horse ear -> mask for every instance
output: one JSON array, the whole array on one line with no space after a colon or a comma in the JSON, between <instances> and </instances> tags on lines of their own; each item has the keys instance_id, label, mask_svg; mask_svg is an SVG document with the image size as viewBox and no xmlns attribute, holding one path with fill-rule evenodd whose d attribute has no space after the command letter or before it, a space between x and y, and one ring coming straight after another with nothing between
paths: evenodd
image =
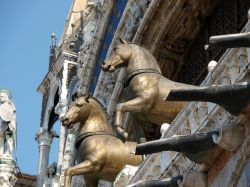
<instances>
[{"instance_id":1,"label":"horse ear","mask_svg":"<svg viewBox=\"0 0 250 187\"><path fill-rule=\"evenodd\" d=\"M128 44L128 42L121 38L119 38L120 42L124 44Z\"/></svg>"},{"instance_id":2,"label":"horse ear","mask_svg":"<svg viewBox=\"0 0 250 187\"><path fill-rule=\"evenodd\" d=\"M79 97L77 92L73 94L71 98L73 102L74 101L77 99L79 98L77 97Z\"/></svg>"},{"instance_id":3,"label":"horse ear","mask_svg":"<svg viewBox=\"0 0 250 187\"><path fill-rule=\"evenodd\" d=\"M89 100L91 97L91 95L89 93L85 98L86 102L89 102Z\"/></svg>"}]
</instances>

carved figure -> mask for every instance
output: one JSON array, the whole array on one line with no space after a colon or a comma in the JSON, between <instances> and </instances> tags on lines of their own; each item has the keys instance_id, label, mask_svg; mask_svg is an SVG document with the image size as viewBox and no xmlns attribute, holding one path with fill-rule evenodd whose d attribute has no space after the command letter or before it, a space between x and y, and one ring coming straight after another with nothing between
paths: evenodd
<instances>
[{"instance_id":1,"label":"carved figure","mask_svg":"<svg viewBox=\"0 0 250 187\"><path fill-rule=\"evenodd\" d=\"M55 177L55 175L57 171L57 164L58 163L54 162L52 164L47 167L47 172L46 170L47 176L48 178L52 178L54 175Z\"/></svg>"},{"instance_id":2,"label":"carved figure","mask_svg":"<svg viewBox=\"0 0 250 187\"><path fill-rule=\"evenodd\" d=\"M91 42L94 34L97 21L96 22L99 13L100 13L103 2L98 0L99 1L89 1L86 8L83 13L83 32L82 30L83 36L83 40L84 42L82 46L81 47L82 52L80 53L84 53L86 55L89 53Z\"/></svg>"},{"instance_id":3,"label":"carved figure","mask_svg":"<svg viewBox=\"0 0 250 187\"><path fill-rule=\"evenodd\" d=\"M142 160L141 156L137 156L131 153L135 151L136 146L136 142L122 142L119 138L115 137L109 128L108 123L107 115L103 109L101 104L95 99L88 96L83 96L75 100L66 115L62 120L62 125L68 128L72 128L76 123L80 122L79 135L75 143L77 150L77 157L76 155L78 165L65 169L65 187L70 187L71 179L73 175L84 175L85 182L88 187L97 186L98 184L98 180L104 180L113 182L119 172L126 164L131 165L139 165Z\"/></svg>"},{"instance_id":4,"label":"carved figure","mask_svg":"<svg viewBox=\"0 0 250 187\"><path fill-rule=\"evenodd\" d=\"M15 147L16 139L16 120L15 107L12 101L11 94L9 90L4 89L0 89L0 156L4 154L7 156L12 158L13 147L14 148Z\"/></svg>"},{"instance_id":5,"label":"carved figure","mask_svg":"<svg viewBox=\"0 0 250 187\"><path fill-rule=\"evenodd\" d=\"M116 111L115 125L117 133L125 140L127 137L127 133L122 129L123 113L126 112L131 112L134 114L137 128L136 136L137 134L137 141L140 140L138 137L144 137L144 129L143 125L148 122L151 122L160 125L166 122L171 124L172 121L184 105L184 102L170 102L173 101L207 101L219 104L233 114L239 114L246 105L249 99L250 87L249 83L234 84L228 85L204 87L200 87L176 82L170 80L162 76L161 72L156 60L150 52L143 48L134 44L130 44L120 38L122 44L115 47L113 52L109 58L102 64L102 69L107 72L112 72L116 69L122 67L127 67L126 71L126 76L124 82L125 89L124 92L125 98L129 101L117 104Z\"/></svg>"}]
</instances>

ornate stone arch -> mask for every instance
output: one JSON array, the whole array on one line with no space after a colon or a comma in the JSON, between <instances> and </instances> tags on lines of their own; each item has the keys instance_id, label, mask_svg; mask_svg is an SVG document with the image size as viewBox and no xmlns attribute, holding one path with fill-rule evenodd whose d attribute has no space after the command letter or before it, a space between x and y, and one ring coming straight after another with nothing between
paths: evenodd
<instances>
[{"instance_id":1,"label":"ornate stone arch","mask_svg":"<svg viewBox=\"0 0 250 187\"><path fill-rule=\"evenodd\" d=\"M48 99L47 101L44 115L43 126L45 129L49 129L52 127L49 127L49 123L52 123L52 120L50 116L53 115L55 116L57 114L52 114L57 103L54 102L56 102L55 100L59 101L60 85L60 81L58 77L55 77L51 82L50 87L48 93Z\"/></svg>"},{"instance_id":2,"label":"ornate stone arch","mask_svg":"<svg viewBox=\"0 0 250 187\"><path fill-rule=\"evenodd\" d=\"M200 1L194 0L180 0L176 1L172 0L167 3L164 1L160 1L151 5L153 5L148 13L151 16L144 16L144 20L141 21L145 23L141 29L143 32L137 33L137 37L140 37L140 41L141 45L150 50L154 55L157 60L162 71L163 75L171 79L175 79L182 65L185 61L184 59L190 48L193 42L196 38L201 30L207 17L211 15L218 6L221 1L214 1L204 0Z\"/></svg>"}]
</instances>

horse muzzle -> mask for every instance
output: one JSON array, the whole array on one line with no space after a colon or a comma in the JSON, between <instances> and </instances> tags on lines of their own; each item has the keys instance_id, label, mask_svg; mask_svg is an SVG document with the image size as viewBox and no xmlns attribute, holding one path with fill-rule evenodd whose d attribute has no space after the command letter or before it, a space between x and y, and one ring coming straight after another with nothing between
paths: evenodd
<instances>
[{"instance_id":1,"label":"horse muzzle","mask_svg":"<svg viewBox=\"0 0 250 187\"><path fill-rule=\"evenodd\" d=\"M111 67L111 65L104 62L103 63L101 66L103 71L107 72L107 70L108 72Z\"/></svg>"},{"instance_id":2,"label":"horse muzzle","mask_svg":"<svg viewBox=\"0 0 250 187\"><path fill-rule=\"evenodd\" d=\"M61 120L62 124L64 127L68 127L69 125L69 119L67 117L63 117Z\"/></svg>"}]
</instances>

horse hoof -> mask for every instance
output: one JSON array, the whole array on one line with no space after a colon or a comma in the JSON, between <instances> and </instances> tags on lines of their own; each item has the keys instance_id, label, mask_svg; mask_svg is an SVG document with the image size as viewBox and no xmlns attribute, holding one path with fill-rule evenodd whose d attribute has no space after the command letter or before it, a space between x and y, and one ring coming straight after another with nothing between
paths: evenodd
<instances>
[{"instance_id":1,"label":"horse hoof","mask_svg":"<svg viewBox=\"0 0 250 187\"><path fill-rule=\"evenodd\" d=\"M127 141L128 137L128 133L124 132L120 134L119 133L119 137L123 142Z\"/></svg>"},{"instance_id":2,"label":"horse hoof","mask_svg":"<svg viewBox=\"0 0 250 187\"><path fill-rule=\"evenodd\" d=\"M123 137L126 141L128 138L128 133L124 132L123 135Z\"/></svg>"}]
</instances>

